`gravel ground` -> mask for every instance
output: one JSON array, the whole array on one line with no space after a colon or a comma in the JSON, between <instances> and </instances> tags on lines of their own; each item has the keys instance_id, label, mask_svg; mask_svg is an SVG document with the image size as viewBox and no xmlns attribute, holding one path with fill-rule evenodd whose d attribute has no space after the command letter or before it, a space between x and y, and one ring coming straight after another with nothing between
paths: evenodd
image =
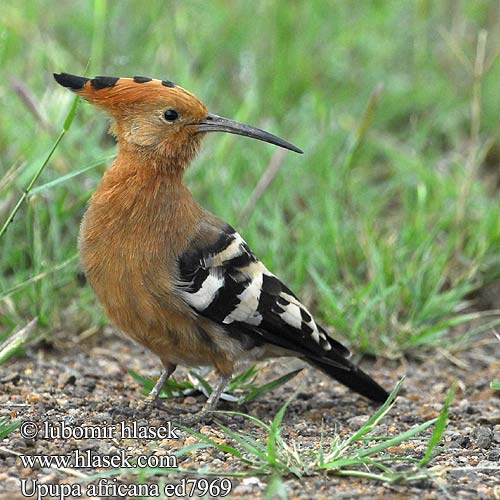
<instances>
[{"instance_id":1,"label":"gravel ground","mask_svg":"<svg viewBox=\"0 0 500 500\"><path fill-rule=\"evenodd\" d=\"M36 479L37 494L48 492L48 484L60 484L47 498L122 498L111 489L105 494L86 489L88 484L95 484L97 479L80 483L82 476L94 473L97 469L25 467L19 455L60 455L89 450L93 457L113 456L121 452L130 456L155 454L158 460L171 460L168 456L197 439L175 429L175 423L183 420L168 411L171 400L156 408L145 401L136 382L128 373L129 368L144 375L158 375L159 365L154 357L106 327L103 332L69 341L62 336L31 350L26 357L13 360L0 368L0 416L10 416L35 423L40 432L35 438L22 437L18 429L0 444L0 499L26 498L21 495L21 480ZM438 351L432 357L419 360L364 362L363 366L386 387L391 387L405 374L406 379L397 404L380 424L378 432L393 435L438 415L451 383L458 380L457 394L450 410L450 419L441 452L430 464L438 467L439 476L409 484L384 484L378 481L325 474L318 474L300 479L285 478L289 499L331 498L436 499L446 498L500 499L500 395L489 388L490 380L500 380L500 344L491 334L478 340L467 349L453 354ZM284 423L284 438L306 447L318 447L322 428L325 436L349 436L376 410L361 397L348 392L313 369L307 368L285 386L248 405L241 410L268 422L295 389L299 391L286 412ZM247 470L242 464L210 448L197 450L187 457L179 459L178 465L195 470L205 465L221 474L209 478L217 488L227 473ZM266 488L269 477L249 477L232 478L231 498L260 498ZM109 436L95 436L84 439L57 437L45 438L44 432L60 430L62 425L74 430L91 425L108 429ZM262 365L259 376L262 382L297 367L299 361L277 361ZM421 458L430 432L420 439L402 444L393 453ZM200 409L205 397L200 395L177 399L174 405L190 410ZM231 417L228 424L232 429L258 433L258 429L239 417ZM193 426L222 443L226 438L215 424ZM139 439L125 435L134 424L136 433L160 429L168 434L158 436L140 435ZM165 484L182 485L181 476L172 475L162 478ZM120 484L107 477L108 488ZM182 490L172 491L174 499L182 495ZM23 481L29 492L34 483ZM225 409L238 409L226 403ZM141 482L136 476L132 481L136 484Z\"/></svg>"}]
</instances>

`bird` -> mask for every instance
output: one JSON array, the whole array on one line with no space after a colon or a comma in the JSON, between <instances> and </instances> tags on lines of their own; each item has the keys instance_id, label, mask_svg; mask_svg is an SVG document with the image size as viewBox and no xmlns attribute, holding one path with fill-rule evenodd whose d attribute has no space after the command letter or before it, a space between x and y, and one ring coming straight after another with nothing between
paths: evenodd
<instances>
[{"instance_id":1,"label":"bird","mask_svg":"<svg viewBox=\"0 0 500 500\"><path fill-rule=\"evenodd\" d=\"M158 356L164 368L150 394L151 399L157 399L162 388L177 366L212 366L219 377L201 412L214 411L222 393L234 374L246 364L276 357L298 357L354 391L376 403L383 403L389 395L378 383L350 360L351 351L331 336L293 292L259 260L239 233L229 224L200 206L184 183L183 174L200 149L201 139L209 132L225 132L263 141L302 154L302 150L281 138L258 128L210 113L205 105L193 94L171 81L138 76L128 78L99 76L90 78L64 73L53 73L57 82L111 116L110 133L117 139L118 156L107 170L91 198L81 223L78 243L81 262L87 279L110 321L126 335Z\"/></svg>"}]
</instances>

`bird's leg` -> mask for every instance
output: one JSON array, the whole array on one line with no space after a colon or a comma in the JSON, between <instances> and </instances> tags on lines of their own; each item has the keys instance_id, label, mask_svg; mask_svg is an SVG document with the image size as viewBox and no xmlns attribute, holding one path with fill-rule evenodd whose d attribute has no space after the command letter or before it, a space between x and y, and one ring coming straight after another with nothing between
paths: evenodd
<instances>
[{"instance_id":1,"label":"bird's leg","mask_svg":"<svg viewBox=\"0 0 500 500\"><path fill-rule=\"evenodd\" d=\"M212 418L207 418L207 414L215 409L222 393L227 384L231 380L231 376L220 376L219 380L217 384L213 390L202 409L196 414L183 417L182 422L183 425L191 425L205 420L209 420Z\"/></svg>"},{"instance_id":2,"label":"bird's leg","mask_svg":"<svg viewBox=\"0 0 500 500\"><path fill-rule=\"evenodd\" d=\"M162 372L155 385L149 394L147 399L156 406L160 406L161 402L159 398L161 391L167 381L176 368L176 365L170 364L164 364L165 368ZM187 411L182 407L178 407L171 403L168 403L168 411L176 415L180 415L185 413Z\"/></svg>"},{"instance_id":3,"label":"bird's leg","mask_svg":"<svg viewBox=\"0 0 500 500\"><path fill-rule=\"evenodd\" d=\"M155 385L149 394L149 398L155 402L157 402L161 391L170 376L176 369L176 365L171 364L167 364L162 372Z\"/></svg>"},{"instance_id":4,"label":"bird's leg","mask_svg":"<svg viewBox=\"0 0 500 500\"><path fill-rule=\"evenodd\" d=\"M205 412L213 411L216 407L222 393L225 388L231 379L231 376L220 376L219 380L216 386L212 391L203 408L201 411L207 413Z\"/></svg>"}]
</instances>

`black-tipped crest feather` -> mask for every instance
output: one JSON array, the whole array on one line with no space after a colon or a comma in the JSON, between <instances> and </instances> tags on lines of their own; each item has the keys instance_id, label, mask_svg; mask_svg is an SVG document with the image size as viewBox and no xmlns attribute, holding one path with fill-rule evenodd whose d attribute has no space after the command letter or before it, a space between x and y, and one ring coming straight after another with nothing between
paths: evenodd
<instances>
[{"instance_id":1,"label":"black-tipped crest feather","mask_svg":"<svg viewBox=\"0 0 500 500\"><path fill-rule=\"evenodd\" d=\"M56 81L62 86L70 89L76 91L81 90L89 80L89 78L79 76L65 73L54 73L53 75Z\"/></svg>"}]
</instances>

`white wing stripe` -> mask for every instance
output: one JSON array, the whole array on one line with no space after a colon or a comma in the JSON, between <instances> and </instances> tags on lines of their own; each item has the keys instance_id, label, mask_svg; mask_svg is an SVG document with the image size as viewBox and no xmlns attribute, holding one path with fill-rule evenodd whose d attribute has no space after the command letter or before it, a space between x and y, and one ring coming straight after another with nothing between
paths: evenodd
<instances>
[{"instance_id":1,"label":"white wing stripe","mask_svg":"<svg viewBox=\"0 0 500 500\"><path fill-rule=\"evenodd\" d=\"M234 321L241 321L256 325L260 324L262 318L261 314L257 312L261 291L263 278L261 273L258 273L244 291L237 296L240 300L240 302L232 312L224 318L223 323L229 324Z\"/></svg>"},{"instance_id":2,"label":"white wing stripe","mask_svg":"<svg viewBox=\"0 0 500 500\"><path fill-rule=\"evenodd\" d=\"M299 330L301 329L302 322L301 317L300 310L299 306L295 304L289 303L288 305L284 306L279 305L286 310L278 315L286 322L286 323Z\"/></svg>"},{"instance_id":3,"label":"white wing stripe","mask_svg":"<svg viewBox=\"0 0 500 500\"><path fill-rule=\"evenodd\" d=\"M279 294L291 304L288 306L280 306L288 308L293 305L297 308L293 313L298 320L299 326L296 326L297 322L293 323L286 320L291 317L288 314L285 318L285 313L280 314L281 318L293 326L301 330L302 323L303 323L312 329L311 336L315 342L322 346L323 349L327 350L331 350L331 346L326 337L322 332L320 332L312 316L302 303L300 302L294 297L284 292ZM312 319L308 322L304 321L300 313L300 309L306 312Z\"/></svg>"},{"instance_id":4,"label":"white wing stripe","mask_svg":"<svg viewBox=\"0 0 500 500\"><path fill-rule=\"evenodd\" d=\"M217 276L213 274L209 274L198 291L195 293L183 292L185 300L193 307L197 310L201 311L208 307L215 297L219 289L223 287L224 283L224 276Z\"/></svg>"}]
</instances>

